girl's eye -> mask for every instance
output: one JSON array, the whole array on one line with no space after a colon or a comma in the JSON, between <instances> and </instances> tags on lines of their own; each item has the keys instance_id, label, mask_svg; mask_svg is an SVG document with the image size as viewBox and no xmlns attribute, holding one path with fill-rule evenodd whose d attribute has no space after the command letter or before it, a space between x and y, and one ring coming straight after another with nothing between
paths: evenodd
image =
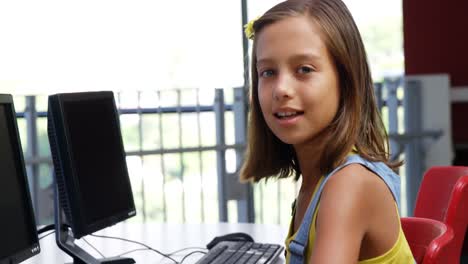
<instances>
[{"instance_id":1,"label":"girl's eye","mask_svg":"<svg viewBox=\"0 0 468 264\"><path fill-rule=\"evenodd\" d=\"M274 75L274 71L272 70L264 70L260 72L260 77L270 77Z\"/></svg>"},{"instance_id":2,"label":"girl's eye","mask_svg":"<svg viewBox=\"0 0 468 264\"><path fill-rule=\"evenodd\" d=\"M301 74L307 74L313 72L313 68L308 66L302 66L298 69L298 73Z\"/></svg>"}]
</instances>

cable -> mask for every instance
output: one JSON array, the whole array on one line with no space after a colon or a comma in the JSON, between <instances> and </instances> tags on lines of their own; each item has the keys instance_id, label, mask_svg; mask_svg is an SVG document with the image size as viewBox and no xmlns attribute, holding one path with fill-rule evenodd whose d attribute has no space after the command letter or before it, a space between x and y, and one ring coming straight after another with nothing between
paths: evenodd
<instances>
[{"instance_id":1,"label":"cable","mask_svg":"<svg viewBox=\"0 0 468 264\"><path fill-rule=\"evenodd\" d=\"M37 230L37 234L40 234L48 231L56 229L55 228L55 224L50 224L45 226L44 226ZM71 227L67 224L62 224L62 227L66 228L70 228Z\"/></svg>"},{"instance_id":2,"label":"cable","mask_svg":"<svg viewBox=\"0 0 468 264\"><path fill-rule=\"evenodd\" d=\"M182 252L188 250L196 249L199 250L207 250L206 248L196 247L188 247L186 248L180 249L173 252L167 254L168 256L172 256L178 254L176 253ZM140 251L151 250L147 248L137 248L139 249L135 249L127 251L116 256L114 257L119 257L135 252Z\"/></svg>"},{"instance_id":3,"label":"cable","mask_svg":"<svg viewBox=\"0 0 468 264\"><path fill-rule=\"evenodd\" d=\"M37 230L37 234L40 234L48 231L53 230L55 229L55 225L54 224L51 224L47 225Z\"/></svg>"},{"instance_id":4,"label":"cable","mask_svg":"<svg viewBox=\"0 0 468 264\"><path fill-rule=\"evenodd\" d=\"M207 249L206 248L198 247L188 247L186 248L180 249L175 251L168 254L170 256L175 255L177 253L182 252L187 250L191 250L194 249L200 251L204 250L207 251Z\"/></svg>"},{"instance_id":5,"label":"cable","mask_svg":"<svg viewBox=\"0 0 468 264\"><path fill-rule=\"evenodd\" d=\"M49 233L41 237L40 236L38 240L40 240L50 235L55 233L54 227L53 223L52 225L48 225L38 230L38 234L43 233L47 231L51 230L53 231ZM101 257L105 258L105 257L100 251L84 238L82 238L85 243L87 244L97 252Z\"/></svg>"},{"instance_id":6,"label":"cable","mask_svg":"<svg viewBox=\"0 0 468 264\"><path fill-rule=\"evenodd\" d=\"M38 238L38 240L40 240L54 233L55 233L55 224L51 224L44 226L37 230L37 233L38 235L48 231L53 231L43 236ZM69 228L69 225L65 224L61 225L66 228Z\"/></svg>"},{"instance_id":7,"label":"cable","mask_svg":"<svg viewBox=\"0 0 468 264\"><path fill-rule=\"evenodd\" d=\"M169 259L175 263L178 264L180 263L168 255L161 252L145 244L140 242L127 239L123 238L108 236L91 234L91 236L102 238L104 238L120 240L131 243L134 243L145 247Z\"/></svg>"},{"instance_id":8,"label":"cable","mask_svg":"<svg viewBox=\"0 0 468 264\"><path fill-rule=\"evenodd\" d=\"M122 238L116 237L99 235L91 234L91 236L102 238L114 239L137 244L142 246L146 248L135 249L128 251L118 255L118 257L138 251L149 250L156 252L164 257L169 259L175 263L178 264L182 263L186 258L193 254L197 253L201 253L206 254L206 252L200 250L206 250L205 248L197 247L189 247L177 250L168 254L165 254L145 244L140 242ZM55 224L49 224L37 230L37 233L40 234L49 231L53 231L39 238L40 240L54 233L55 233ZM176 254L191 249L198 249L188 254L182 259L180 263L171 257ZM105 258L105 257L100 251L84 238L82 238L84 242L94 249L98 254ZM64 226L68 227L67 225Z\"/></svg>"},{"instance_id":9,"label":"cable","mask_svg":"<svg viewBox=\"0 0 468 264\"><path fill-rule=\"evenodd\" d=\"M139 251L151 250L147 248L137 248L139 249L135 249L128 251L125 252L115 256L116 257L121 257L128 254Z\"/></svg>"},{"instance_id":10,"label":"cable","mask_svg":"<svg viewBox=\"0 0 468 264\"><path fill-rule=\"evenodd\" d=\"M176 253L182 252L188 250L196 249L195 250L194 252L196 251L198 252L202 252L202 250L204 254L206 254L208 250L206 248L196 247L185 247L187 248L183 248L172 252L167 255L172 256L180 256L175 254L178 254ZM188 254L190 254L193 253L192 251L191 253Z\"/></svg>"},{"instance_id":11,"label":"cable","mask_svg":"<svg viewBox=\"0 0 468 264\"><path fill-rule=\"evenodd\" d=\"M84 238L82 238L84 242L94 249L102 258L106 258L99 250L90 243L83 237Z\"/></svg>"},{"instance_id":12,"label":"cable","mask_svg":"<svg viewBox=\"0 0 468 264\"><path fill-rule=\"evenodd\" d=\"M55 231L53 231L49 233L45 235L44 234L41 238L40 236L38 240L40 240L50 235L55 233Z\"/></svg>"},{"instance_id":13,"label":"cable","mask_svg":"<svg viewBox=\"0 0 468 264\"><path fill-rule=\"evenodd\" d=\"M197 251L199 250L195 251L194 251L190 253L183 257L179 264L182 264L185 259L189 257L189 256L194 254L197 253L207 254L207 253L203 251Z\"/></svg>"}]
</instances>

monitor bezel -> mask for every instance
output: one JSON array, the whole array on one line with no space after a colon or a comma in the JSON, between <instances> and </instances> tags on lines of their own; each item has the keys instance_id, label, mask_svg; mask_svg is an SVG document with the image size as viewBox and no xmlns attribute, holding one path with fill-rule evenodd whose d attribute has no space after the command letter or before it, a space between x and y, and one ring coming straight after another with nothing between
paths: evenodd
<instances>
[{"instance_id":1,"label":"monitor bezel","mask_svg":"<svg viewBox=\"0 0 468 264\"><path fill-rule=\"evenodd\" d=\"M28 180L24 161L23 152L16 116L13 98L11 94L0 94L0 104L5 106L5 112L7 116L7 124L8 128L13 135L9 135L17 138L13 143L13 148L16 153L15 155L19 162L19 172L23 175L19 178L22 183L23 192L26 197L25 203L29 214L28 219L29 224L28 228L30 233L36 235L32 235L32 244L18 251L7 257L0 260L0 264L19 263L40 253L40 247L34 211L32 203Z\"/></svg>"},{"instance_id":2,"label":"monitor bezel","mask_svg":"<svg viewBox=\"0 0 468 264\"><path fill-rule=\"evenodd\" d=\"M136 215L135 205L126 160L126 154L122 137L119 115L117 109L113 92L104 91L102 92L61 93L49 96L49 107L52 107L55 114L51 118L55 132L56 144L62 144L56 149L57 153L51 155L58 155L61 165L62 175L55 175L62 178L63 186L65 193L59 191L61 201L67 203L64 207L68 206L69 212L65 214L73 232L74 237L78 239L84 236L100 230L118 223ZM67 115L64 110L64 105L70 102L74 102L94 100L101 100L103 99L112 100L114 105L113 109L118 139L119 137L118 147L123 155L123 166L126 172L126 179L132 205L128 208L115 214L100 219L91 223L86 223L86 213L85 208L81 206L83 201L76 173L73 154L71 150L70 133L68 129L65 125L67 122ZM54 167L58 166L54 162ZM56 172L58 168L54 168ZM51 113L49 109L48 114Z\"/></svg>"}]
</instances>

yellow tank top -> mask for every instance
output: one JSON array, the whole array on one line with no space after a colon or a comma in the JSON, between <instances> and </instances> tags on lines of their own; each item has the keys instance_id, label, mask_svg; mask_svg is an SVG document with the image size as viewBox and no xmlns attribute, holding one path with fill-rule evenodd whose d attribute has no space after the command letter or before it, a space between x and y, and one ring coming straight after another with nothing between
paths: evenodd
<instances>
[{"instance_id":1,"label":"yellow tank top","mask_svg":"<svg viewBox=\"0 0 468 264\"><path fill-rule=\"evenodd\" d=\"M411 251L400 224L400 229L398 238L396 242L392 247L392 248L382 255L374 258L360 261L358 261L358 264L398 264L415 263ZM313 216L313 220L311 224L307 246L305 250L305 258L306 260L310 259L311 253L314 246L316 233L316 219L318 210L316 210ZM286 252L286 264L289 264L290 260L289 244L291 240L295 238L296 233L292 234L293 230L294 217L295 211L291 220L289 229L287 237L285 242L286 246L285 248ZM312 196L313 197L317 191L319 185L323 181L324 177L322 177L317 184L317 185Z\"/></svg>"}]
</instances>

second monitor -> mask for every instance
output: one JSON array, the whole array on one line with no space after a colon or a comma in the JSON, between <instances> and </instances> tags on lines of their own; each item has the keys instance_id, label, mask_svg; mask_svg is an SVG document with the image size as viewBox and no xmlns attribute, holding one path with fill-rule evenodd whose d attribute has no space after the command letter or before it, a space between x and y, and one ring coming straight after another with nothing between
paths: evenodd
<instances>
[{"instance_id":1,"label":"second monitor","mask_svg":"<svg viewBox=\"0 0 468 264\"><path fill-rule=\"evenodd\" d=\"M65 213L66 219L72 230L74 238L79 238L134 216L136 212L125 157L125 153L120 128L119 117L112 92L88 92L80 93L57 94L49 96L48 117L48 132L55 172L56 186L56 228L65 223L61 219L61 208ZM60 247L74 258L76 263L107 263L108 261L96 262L85 252L72 252L76 247L68 248L64 237L57 237L57 242ZM56 234L67 236L67 231L62 229Z\"/></svg>"}]
</instances>

